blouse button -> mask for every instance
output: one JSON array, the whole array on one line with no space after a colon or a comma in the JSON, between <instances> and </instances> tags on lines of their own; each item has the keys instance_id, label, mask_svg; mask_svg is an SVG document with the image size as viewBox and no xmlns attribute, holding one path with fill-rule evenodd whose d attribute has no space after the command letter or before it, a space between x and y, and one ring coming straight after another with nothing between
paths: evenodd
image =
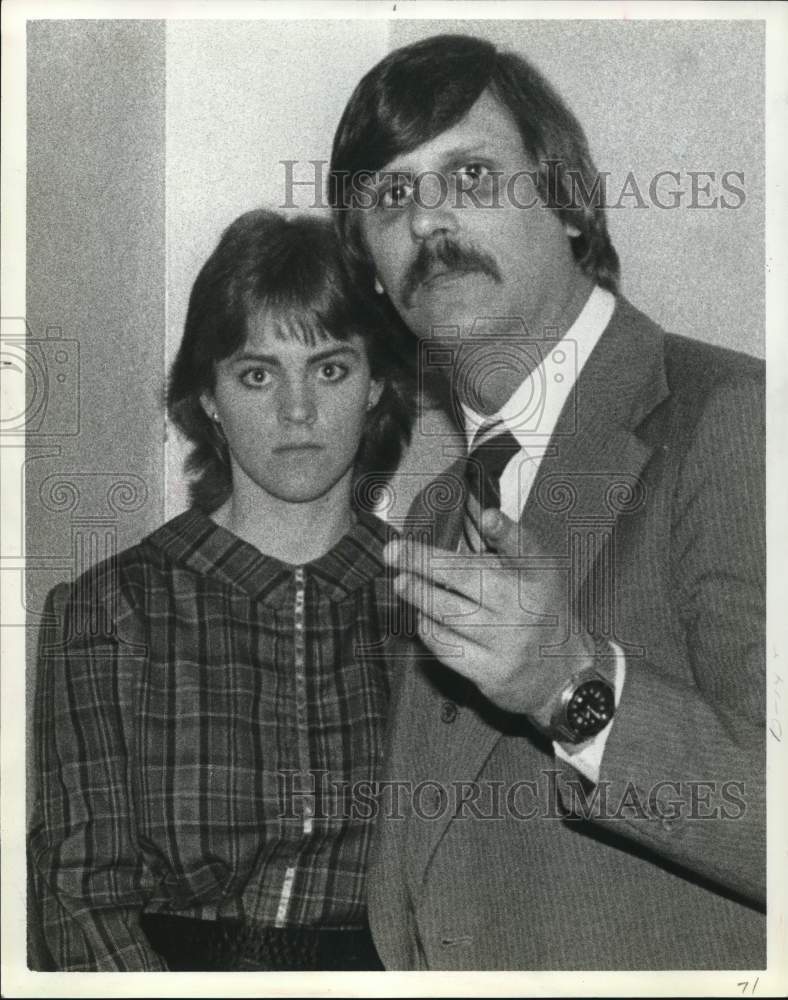
<instances>
[{"instance_id":1,"label":"blouse button","mask_svg":"<svg viewBox=\"0 0 788 1000\"><path fill-rule=\"evenodd\" d=\"M447 724L453 723L457 717L458 711L457 705L451 701L445 701L441 708L441 720Z\"/></svg>"}]
</instances>

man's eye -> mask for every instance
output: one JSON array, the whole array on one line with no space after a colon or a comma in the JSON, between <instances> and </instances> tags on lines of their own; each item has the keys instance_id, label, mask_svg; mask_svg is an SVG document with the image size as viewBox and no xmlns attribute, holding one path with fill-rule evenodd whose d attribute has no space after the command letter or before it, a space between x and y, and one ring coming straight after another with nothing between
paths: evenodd
<instances>
[{"instance_id":1,"label":"man's eye","mask_svg":"<svg viewBox=\"0 0 788 1000\"><path fill-rule=\"evenodd\" d=\"M341 381L347 374L347 368L343 365L333 362L326 362L321 365L319 371L321 378L326 381L333 382Z\"/></svg>"},{"instance_id":2,"label":"man's eye","mask_svg":"<svg viewBox=\"0 0 788 1000\"><path fill-rule=\"evenodd\" d=\"M241 381L246 387L257 388L266 386L270 382L271 378L270 372L262 368L255 368L244 371L241 375Z\"/></svg>"},{"instance_id":3,"label":"man's eye","mask_svg":"<svg viewBox=\"0 0 788 1000\"><path fill-rule=\"evenodd\" d=\"M457 173L457 175L464 187L468 187L477 184L491 173L486 165L478 163L470 163L461 168Z\"/></svg>"},{"instance_id":4,"label":"man's eye","mask_svg":"<svg viewBox=\"0 0 788 1000\"><path fill-rule=\"evenodd\" d=\"M382 192L380 200L381 207L386 208L392 208L401 207L409 200L412 193L412 185L408 184L397 184L389 187Z\"/></svg>"}]
</instances>

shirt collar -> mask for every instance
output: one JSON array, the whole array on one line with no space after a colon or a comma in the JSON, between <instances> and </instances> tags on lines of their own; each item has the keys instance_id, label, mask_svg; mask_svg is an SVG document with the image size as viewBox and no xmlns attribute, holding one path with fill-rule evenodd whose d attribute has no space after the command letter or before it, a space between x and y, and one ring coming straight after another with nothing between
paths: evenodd
<instances>
[{"instance_id":1,"label":"shirt collar","mask_svg":"<svg viewBox=\"0 0 788 1000\"><path fill-rule=\"evenodd\" d=\"M221 580L246 592L251 598L278 606L291 599L296 567L264 554L195 507L167 522L143 542L162 550L168 558L195 572ZM328 552L302 567L307 580L311 579L321 592L331 600L339 601L374 578L383 575L385 567L382 550L392 533L390 528L374 515L359 510L355 525Z\"/></svg>"},{"instance_id":2,"label":"shirt collar","mask_svg":"<svg viewBox=\"0 0 788 1000\"><path fill-rule=\"evenodd\" d=\"M561 410L572 390L582 369L612 317L615 307L615 295L596 285L575 321L563 337L524 380L498 412L488 417L482 416L463 403L462 407L466 440L469 451L480 426L497 420L502 421L522 446L551 437Z\"/></svg>"}]
</instances>

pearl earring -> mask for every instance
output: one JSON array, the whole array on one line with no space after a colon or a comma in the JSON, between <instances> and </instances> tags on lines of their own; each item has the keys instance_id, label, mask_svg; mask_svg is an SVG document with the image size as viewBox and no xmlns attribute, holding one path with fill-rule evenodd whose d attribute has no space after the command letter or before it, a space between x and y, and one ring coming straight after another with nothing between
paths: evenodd
<instances>
[{"instance_id":1,"label":"pearl earring","mask_svg":"<svg viewBox=\"0 0 788 1000\"><path fill-rule=\"evenodd\" d=\"M574 238L579 237L581 233L580 229L575 226L566 224L565 231L570 238Z\"/></svg>"},{"instance_id":2,"label":"pearl earring","mask_svg":"<svg viewBox=\"0 0 788 1000\"><path fill-rule=\"evenodd\" d=\"M377 294L380 295L384 294L384 289L377 275L374 280L374 289Z\"/></svg>"}]
</instances>

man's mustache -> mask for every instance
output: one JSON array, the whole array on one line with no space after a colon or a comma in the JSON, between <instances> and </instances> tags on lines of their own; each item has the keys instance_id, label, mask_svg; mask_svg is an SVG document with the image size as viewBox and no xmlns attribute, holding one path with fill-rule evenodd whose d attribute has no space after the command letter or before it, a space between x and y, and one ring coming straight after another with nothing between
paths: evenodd
<instances>
[{"instance_id":1,"label":"man's mustache","mask_svg":"<svg viewBox=\"0 0 788 1000\"><path fill-rule=\"evenodd\" d=\"M439 264L447 272L471 273L476 272L488 275L497 283L501 283L502 277L497 264L491 256L472 246L460 244L454 241L444 239L436 243L422 243L416 257L406 272L402 286L402 299L406 306L410 306L414 294L423 281L427 280Z\"/></svg>"}]
</instances>

